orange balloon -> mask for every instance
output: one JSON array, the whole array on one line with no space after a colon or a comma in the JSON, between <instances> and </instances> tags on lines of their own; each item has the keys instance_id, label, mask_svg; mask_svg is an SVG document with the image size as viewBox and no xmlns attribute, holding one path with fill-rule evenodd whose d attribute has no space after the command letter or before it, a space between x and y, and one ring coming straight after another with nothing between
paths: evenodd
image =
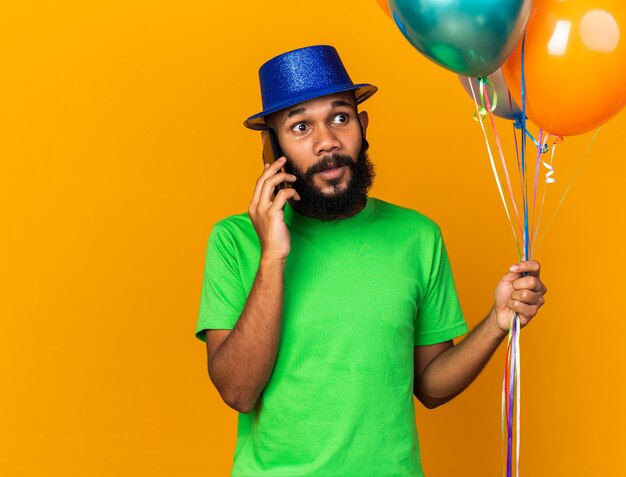
<instances>
[{"instance_id":1,"label":"orange balloon","mask_svg":"<svg viewBox=\"0 0 626 477\"><path fill-rule=\"evenodd\" d=\"M379 5L383 10L389 17L389 18L393 20L392 14L387 0L377 0L377 2Z\"/></svg>"},{"instance_id":2,"label":"orange balloon","mask_svg":"<svg viewBox=\"0 0 626 477\"><path fill-rule=\"evenodd\" d=\"M577 135L596 128L618 113L626 103L626 2L622 0L542 0L535 3L526 31L524 62L526 93L526 111L528 118L540 127L552 134L563 136ZM521 105L521 41L502 68L506 82L516 101Z\"/></svg>"}]
</instances>

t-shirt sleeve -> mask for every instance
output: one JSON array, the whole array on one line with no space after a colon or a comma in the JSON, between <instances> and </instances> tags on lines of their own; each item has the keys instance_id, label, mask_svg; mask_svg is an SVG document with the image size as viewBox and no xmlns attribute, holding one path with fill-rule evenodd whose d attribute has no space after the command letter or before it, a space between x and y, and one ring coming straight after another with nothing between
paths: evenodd
<instances>
[{"instance_id":1,"label":"t-shirt sleeve","mask_svg":"<svg viewBox=\"0 0 626 477\"><path fill-rule=\"evenodd\" d=\"M423 299L419 306L414 328L414 342L415 346L434 344L450 340L467 332L468 330L459 301L454 283L450 264L445 245L438 229L434 245L428 284Z\"/></svg>"},{"instance_id":2,"label":"t-shirt sleeve","mask_svg":"<svg viewBox=\"0 0 626 477\"><path fill-rule=\"evenodd\" d=\"M247 297L239 269L235 244L232 236L226 227L217 223L212 231L208 241L198 319L196 327L196 337L205 342L205 329L232 329L235 325L243 310Z\"/></svg>"}]
</instances>

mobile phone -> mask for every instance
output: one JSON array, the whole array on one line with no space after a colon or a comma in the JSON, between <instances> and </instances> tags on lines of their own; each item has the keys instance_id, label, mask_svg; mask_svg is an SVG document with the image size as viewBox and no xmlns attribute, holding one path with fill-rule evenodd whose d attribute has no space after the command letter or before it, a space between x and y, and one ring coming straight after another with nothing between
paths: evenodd
<instances>
[{"instance_id":1,"label":"mobile phone","mask_svg":"<svg viewBox=\"0 0 626 477\"><path fill-rule=\"evenodd\" d=\"M281 157L284 156L278 140L277 134L273 128L268 128L263 135L263 159L265 164L271 164ZM291 184L285 181L277 185L277 190L275 190L275 195L279 189L289 188ZM284 167L280 169L284 173Z\"/></svg>"}]
</instances>

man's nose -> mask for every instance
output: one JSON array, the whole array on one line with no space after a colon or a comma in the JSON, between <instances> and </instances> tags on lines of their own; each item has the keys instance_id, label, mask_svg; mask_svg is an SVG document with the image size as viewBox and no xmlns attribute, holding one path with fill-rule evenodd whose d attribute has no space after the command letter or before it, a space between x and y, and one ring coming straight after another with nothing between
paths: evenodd
<instances>
[{"instance_id":1,"label":"man's nose","mask_svg":"<svg viewBox=\"0 0 626 477\"><path fill-rule=\"evenodd\" d=\"M330 127L326 126L322 126L316 130L316 135L314 145L314 151L316 155L326 154L331 152L335 152L341 149L341 143L339 139L335 133Z\"/></svg>"}]
</instances>

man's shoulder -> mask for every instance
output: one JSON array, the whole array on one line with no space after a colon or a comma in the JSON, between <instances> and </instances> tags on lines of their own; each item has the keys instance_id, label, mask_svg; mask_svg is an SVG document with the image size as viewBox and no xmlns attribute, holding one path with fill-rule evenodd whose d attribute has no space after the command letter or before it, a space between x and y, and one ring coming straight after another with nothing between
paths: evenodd
<instances>
[{"instance_id":1,"label":"man's shoulder","mask_svg":"<svg viewBox=\"0 0 626 477\"><path fill-rule=\"evenodd\" d=\"M381 220L393 222L398 226L403 227L417 228L435 233L440 233L440 229L437 223L427 216L417 210L388 202L377 198L373 198L377 203L378 214Z\"/></svg>"},{"instance_id":2,"label":"man's shoulder","mask_svg":"<svg viewBox=\"0 0 626 477\"><path fill-rule=\"evenodd\" d=\"M225 237L230 237L237 239L248 236L256 236L256 234L250 218L248 212L236 214L225 217L217 221L213 226L211 233L212 236Z\"/></svg>"},{"instance_id":3,"label":"man's shoulder","mask_svg":"<svg viewBox=\"0 0 626 477\"><path fill-rule=\"evenodd\" d=\"M242 213L236 214L225 217L219 220L215 223L214 227L220 227L229 228L236 227L247 227L252 225L250 217L248 212L244 212Z\"/></svg>"}]
</instances>

